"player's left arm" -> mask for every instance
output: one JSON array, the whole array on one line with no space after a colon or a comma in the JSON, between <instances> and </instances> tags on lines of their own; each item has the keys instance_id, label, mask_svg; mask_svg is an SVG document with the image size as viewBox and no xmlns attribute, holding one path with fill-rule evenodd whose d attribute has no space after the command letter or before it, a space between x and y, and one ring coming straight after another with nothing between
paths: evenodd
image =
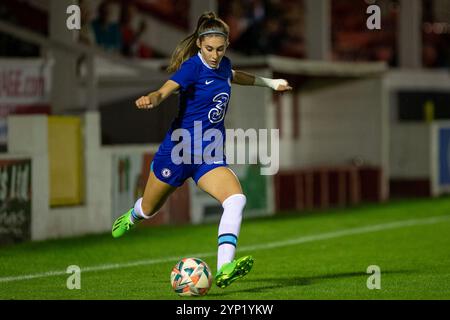
<instances>
[{"instance_id":1,"label":"player's left arm","mask_svg":"<svg viewBox=\"0 0 450 320\"><path fill-rule=\"evenodd\" d=\"M237 70L232 70L233 76L232 83L240 85L255 86L269 87L276 91L288 91L293 89L285 79L272 79L260 77L243 71Z\"/></svg>"}]
</instances>

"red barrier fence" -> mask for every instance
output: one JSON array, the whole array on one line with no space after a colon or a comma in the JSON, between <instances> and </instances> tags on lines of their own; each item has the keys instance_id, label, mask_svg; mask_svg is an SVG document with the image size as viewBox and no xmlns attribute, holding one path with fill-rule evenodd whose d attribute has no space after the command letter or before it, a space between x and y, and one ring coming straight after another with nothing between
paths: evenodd
<instances>
[{"instance_id":1,"label":"red barrier fence","mask_svg":"<svg viewBox=\"0 0 450 320\"><path fill-rule=\"evenodd\" d=\"M282 210L298 210L323 209L331 207L342 207L354 205L364 202L382 202L382 168L376 167L338 166L340 167L326 167L306 168L280 171L274 178L275 190L275 207L277 211Z\"/></svg>"}]
</instances>

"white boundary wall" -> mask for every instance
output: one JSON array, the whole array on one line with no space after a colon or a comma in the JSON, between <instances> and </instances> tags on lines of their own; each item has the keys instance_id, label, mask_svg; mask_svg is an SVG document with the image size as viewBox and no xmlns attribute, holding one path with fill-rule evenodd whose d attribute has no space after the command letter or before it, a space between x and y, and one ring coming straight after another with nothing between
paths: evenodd
<instances>
[{"instance_id":1,"label":"white boundary wall","mask_svg":"<svg viewBox=\"0 0 450 320\"><path fill-rule=\"evenodd\" d=\"M32 240L38 240L95 232L106 231L110 226L109 214L110 210L109 192L103 192L99 182L107 184L110 178L109 167L109 158L105 153L98 150L99 140L99 132L92 123L96 116L88 113L85 117L84 138L85 149L86 191L85 206L50 208L49 201L49 168L48 145L48 133L47 116L9 116L8 121L9 132L8 137L9 154L24 155L32 159L32 189L33 195L31 236ZM88 214L93 211L96 214Z\"/></svg>"},{"instance_id":2,"label":"white boundary wall","mask_svg":"<svg viewBox=\"0 0 450 320\"><path fill-rule=\"evenodd\" d=\"M450 74L444 70L393 70L386 74L384 81L384 94L390 97L389 102L390 150L389 166L391 178L412 179L429 179L431 183L431 193L436 196L449 189L439 187L438 180L439 175L438 140L437 133L440 127L449 127L449 121L434 121L430 123L419 122L403 123L398 122L396 118L397 110L396 101L394 96L397 90L427 91L450 92Z\"/></svg>"},{"instance_id":3,"label":"white boundary wall","mask_svg":"<svg viewBox=\"0 0 450 320\"><path fill-rule=\"evenodd\" d=\"M450 130L450 121L435 121L429 124L426 123L396 124L391 131L391 139L390 143L391 153L390 165L392 178L414 181L416 179L429 179L431 189L430 191L433 196L437 196L450 193L450 183L440 183L440 178L442 174L440 164L442 156L449 161L450 157L450 145L440 146L439 131L442 129ZM450 170L450 163L447 163L446 170ZM446 155L439 154L442 152L446 153Z\"/></svg>"},{"instance_id":4,"label":"white boundary wall","mask_svg":"<svg viewBox=\"0 0 450 320\"><path fill-rule=\"evenodd\" d=\"M114 147L102 148L100 142L100 126L99 113L91 112L84 115L83 134L85 168L85 203L79 206L51 208L49 204L49 170L48 147L48 129L46 116L11 116L7 119L10 130L8 136L9 154L4 158L32 158L32 219L31 236L32 240L39 240L93 233L106 232L111 229L112 217L112 159L114 154L155 152L155 145L141 146L130 146L118 148Z\"/></svg>"},{"instance_id":5,"label":"white boundary wall","mask_svg":"<svg viewBox=\"0 0 450 320\"><path fill-rule=\"evenodd\" d=\"M311 91L305 90L300 91L297 97L292 94L286 94L281 97L280 105L281 109L282 137L280 141L280 169L304 168L322 166L342 166L351 165L355 160L365 165L378 166L383 169L382 186L384 199L388 198L389 154L389 145L388 106L387 97L383 89L383 77L379 77L344 81ZM297 99L299 135L296 139L294 135L294 103L293 99ZM272 126L276 125L276 105L273 105L271 115Z\"/></svg>"},{"instance_id":6,"label":"white boundary wall","mask_svg":"<svg viewBox=\"0 0 450 320\"><path fill-rule=\"evenodd\" d=\"M390 145L390 177L395 178L408 179L429 178L431 174L430 161L430 156L432 143L431 138L431 125L424 123L405 123L397 124L391 126Z\"/></svg>"},{"instance_id":7,"label":"white boundary wall","mask_svg":"<svg viewBox=\"0 0 450 320\"><path fill-rule=\"evenodd\" d=\"M377 79L359 80L339 84L332 87L309 93L305 92L300 94L300 139L295 142L296 147L294 157L306 166L351 164L353 159L360 158L367 164L386 167L387 151L383 146L387 141L383 141L383 125L387 120L385 109L387 104L383 101L382 86L382 78Z\"/></svg>"}]
</instances>

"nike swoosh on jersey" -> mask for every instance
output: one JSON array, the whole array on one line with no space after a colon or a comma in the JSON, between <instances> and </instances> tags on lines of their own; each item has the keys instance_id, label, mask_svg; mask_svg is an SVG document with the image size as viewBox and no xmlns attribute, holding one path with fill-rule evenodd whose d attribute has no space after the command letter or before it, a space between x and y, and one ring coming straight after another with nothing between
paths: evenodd
<instances>
[{"instance_id":1,"label":"nike swoosh on jersey","mask_svg":"<svg viewBox=\"0 0 450 320\"><path fill-rule=\"evenodd\" d=\"M205 84L208 85L213 82L214 82L214 80L208 81L206 79Z\"/></svg>"}]
</instances>

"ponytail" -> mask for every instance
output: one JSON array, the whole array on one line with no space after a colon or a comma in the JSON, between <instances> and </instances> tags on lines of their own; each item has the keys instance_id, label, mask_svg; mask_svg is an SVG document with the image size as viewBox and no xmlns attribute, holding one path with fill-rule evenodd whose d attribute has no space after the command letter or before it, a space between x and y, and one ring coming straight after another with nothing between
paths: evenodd
<instances>
[{"instance_id":1,"label":"ponytail","mask_svg":"<svg viewBox=\"0 0 450 320\"><path fill-rule=\"evenodd\" d=\"M206 12L201 15L198 21L196 29L193 33L181 41L177 46L172 55L171 60L167 69L168 73L172 73L176 71L180 68L181 64L197 53L199 49L196 42L199 37L201 41L207 34L215 33L223 35L228 39L229 32L229 28L227 24L222 20L216 16L215 12Z\"/></svg>"}]
</instances>

